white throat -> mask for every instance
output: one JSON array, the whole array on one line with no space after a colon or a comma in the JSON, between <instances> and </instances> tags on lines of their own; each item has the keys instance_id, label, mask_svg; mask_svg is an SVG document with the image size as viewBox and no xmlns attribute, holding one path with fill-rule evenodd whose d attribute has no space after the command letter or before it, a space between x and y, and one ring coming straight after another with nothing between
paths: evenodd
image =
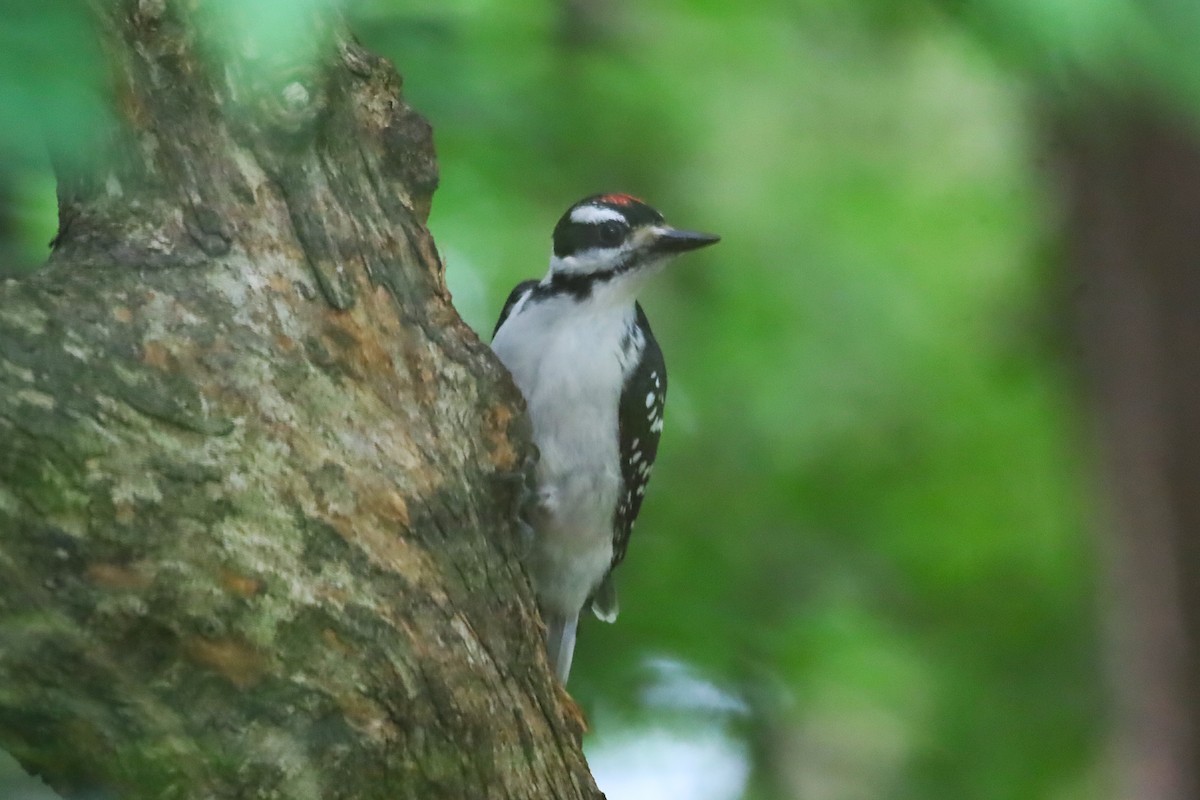
<instances>
[{"instance_id":1,"label":"white throat","mask_svg":"<svg viewBox=\"0 0 1200 800\"><path fill-rule=\"evenodd\" d=\"M663 257L611 276L602 276L610 267L611 259L602 265L582 263L576 255L562 258L552 255L548 272L541 281L542 286L550 286L556 275L589 282L590 294L580 302L601 307L622 307L631 306L647 282L662 271L670 258ZM594 280L588 278L595 275Z\"/></svg>"}]
</instances>

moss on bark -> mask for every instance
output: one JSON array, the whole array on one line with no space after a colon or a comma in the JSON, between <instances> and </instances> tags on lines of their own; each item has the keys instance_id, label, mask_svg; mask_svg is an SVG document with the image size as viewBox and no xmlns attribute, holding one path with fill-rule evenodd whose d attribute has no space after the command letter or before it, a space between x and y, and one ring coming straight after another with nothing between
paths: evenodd
<instances>
[{"instance_id":1,"label":"moss on bark","mask_svg":"<svg viewBox=\"0 0 1200 800\"><path fill-rule=\"evenodd\" d=\"M322 18L328 49L306 76L281 83L283 104L247 108L225 76L254 74L246 65L213 64L180 2L95 3L112 55L124 128L113 135L110 161L62 182L60 236L48 267L32 278L0 283L0 745L67 796L105 790L123 798L255 797L324 798L596 797L572 720L564 711L539 646L537 618L513 539L511 473L528 454L516 392L488 350L455 315L425 222L437 173L427 124L404 103L393 68L350 42L334 18Z\"/></svg>"}]
</instances>

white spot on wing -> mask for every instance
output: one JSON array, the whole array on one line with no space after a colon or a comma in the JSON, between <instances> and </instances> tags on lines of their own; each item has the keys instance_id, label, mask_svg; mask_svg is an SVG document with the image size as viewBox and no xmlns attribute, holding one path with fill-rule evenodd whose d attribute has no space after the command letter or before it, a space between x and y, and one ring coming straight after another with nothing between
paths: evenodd
<instances>
[{"instance_id":1,"label":"white spot on wing","mask_svg":"<svg viewBox=\"0 0 1200 800\"><path fill-rule=\"evenodd\" d=\"M653 406L655 398L655 393L651 392L646 395L646 404L647 408L651 408Z\"/></svg>"},{"instance_id":2,"label":"white spot on wing","mask_svg":"<svg viewBox=\"0 0 1200 800\"><path fill-rule=\"evenodd\" d=\"M533 289L529 288L522 293L510 311L510 318L519 314L523 309L526 303L532 295Z\"/></svg>"}]
</instances>

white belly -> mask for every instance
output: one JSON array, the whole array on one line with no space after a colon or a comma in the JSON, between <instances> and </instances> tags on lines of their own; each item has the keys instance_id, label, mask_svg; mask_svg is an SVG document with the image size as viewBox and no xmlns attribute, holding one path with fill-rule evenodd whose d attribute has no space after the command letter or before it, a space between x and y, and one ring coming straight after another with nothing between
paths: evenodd
<instances>
[{"instance_id":1,"label":"white belly","mask_svg":"<svg viewBox=\"0 0 1200 800\"><path fill-rule=\"evenodd\" d=\"M541 602L549 609L568 615L576 614L611 566L614 512L621 489L618 446L618 408L624 368L617 355L632 314L614 308L582 319L566 300L541 303L508 318L491 345L512 374L525 399L540 457L536 472L539 501L530 521L536 533L529 567ZM570 311L576 312L568 325L562 324Z\"/></svg>"}]
</instances>

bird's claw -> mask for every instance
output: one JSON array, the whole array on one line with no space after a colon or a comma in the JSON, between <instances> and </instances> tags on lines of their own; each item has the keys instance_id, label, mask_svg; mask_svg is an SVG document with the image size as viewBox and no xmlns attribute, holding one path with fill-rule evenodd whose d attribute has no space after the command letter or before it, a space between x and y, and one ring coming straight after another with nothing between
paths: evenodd
<instances>
[{"instance_id":1,"label":"bird's claw","mask_svg":"<svg viewBox=\"0 0 1200 800\"><path fill-rule=\"evenodd\" d=\"M520 557L525 558L531 550L534 542L534 529L528 520L538 504L538 494L535 487L535 469L538 459L538 454L535 447L516 470L495 473L495 479L506 487L511 500L508 515L514 521L517 534L517 543Z\"/></svg>"}]
</instances>

